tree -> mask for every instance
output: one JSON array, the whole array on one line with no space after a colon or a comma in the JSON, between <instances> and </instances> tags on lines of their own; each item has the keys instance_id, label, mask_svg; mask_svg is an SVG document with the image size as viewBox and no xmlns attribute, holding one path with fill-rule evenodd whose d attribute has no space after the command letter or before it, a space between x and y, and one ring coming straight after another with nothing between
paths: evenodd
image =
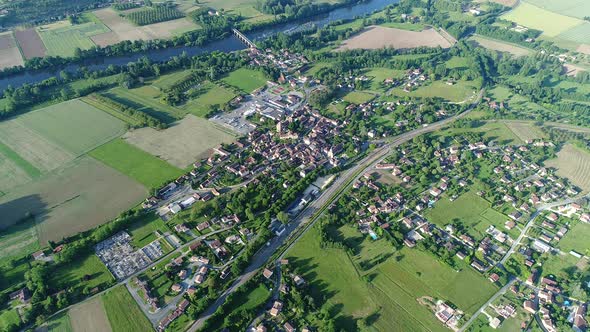
<instances>
[{"instance_id":1,"label":"tree","mask_svg":"<svg viewBox=\"0 0 590 332\"><path fill-rule=\"evenodd\" d=\"M282 211L277 214L277 219L283 224L288 224L289 222L289 215L283 211Z\"/></svg>"}]
</instances>

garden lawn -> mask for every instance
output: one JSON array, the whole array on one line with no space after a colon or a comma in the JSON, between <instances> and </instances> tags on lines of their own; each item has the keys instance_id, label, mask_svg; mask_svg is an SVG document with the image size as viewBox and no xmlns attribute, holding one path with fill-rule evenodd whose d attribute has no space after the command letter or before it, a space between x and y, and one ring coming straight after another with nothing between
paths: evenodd
<instances>
[{"instance_id":1,"label":"garden lawn","mask_svg":"<svg viewBox=\"0 0 590 332\"><path fill-rule=\"evenodd\" d=\"M111 290L103 295L102 298L105 310L113 331L139 332L154 331L149 321L143 314L135 301L131 296L125 287L122 285Z\"/></svg>"},{"instance_id":2,"label":"garden lawn","mask_svg":"<svg viewBox=\"0 0 590 332\"><path fill-rule=\"evenodd\" d=\"M240 298L240 303L236 303L237 305L235 311L244 310L252 310L265 303L271 294L271 293L268 289L264 284L260 284L259 286L251 291Z\"/></svg>"},{"instance_id":3,"label":"garden lawn","mask_svg":"<svg viewBox=\"0 0 590 332\"><path fill-rule=\"evenodd\" d=\"M582 222L580 222L568 231L568 232L559 243L558 246L561 250L565 251L566 253L572 250L584 255L590 255L590 248L588 244L590 237L590 224Z\"/></svg>"},{"instance_id":4,"label":"garden lawn","mask_svg":"<svg viewBox=\"0 0 590 332\"><path fill-rule=\"evenodd\" d=\"M226 83L242 90L247 93L250 93L266 84L267 79L262 72L246 68L241 68L232 72L222 80Z\"/></svg>"},{"instance_id":5,"label":"garden lawn","mask_svg":"<svg viewBox=\"0 0 590 332\"><path fill-rule=\"evenodd\" d=\"M161 185L165 182L174 179L183 174L182 170L173 166L166 162L134 146L127 143L121 139L116 139L90 152L89 155L93 157L150 188L156 187Z\"/></svg>"}]
</instances>

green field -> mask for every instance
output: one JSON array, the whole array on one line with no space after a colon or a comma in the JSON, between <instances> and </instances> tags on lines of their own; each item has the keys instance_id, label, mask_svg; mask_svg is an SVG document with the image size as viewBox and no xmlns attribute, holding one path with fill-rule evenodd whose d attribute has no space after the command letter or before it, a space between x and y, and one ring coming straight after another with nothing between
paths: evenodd
<instances>
[{"instance_id":1,"label":"green field","mask_svg":"<svg viewBox=\"0 0 590 332\"><path fill-rule=\"evenodd\" d=\"M264 284L260 284L258 287L240 297L239 300L234 302L236 306L233 307L235 311L246 310L252 310L265 303L271 294L271 293L268 289Z\"/></svg>"},{"instance_id":2,"label":"green field","mask_svg":"<svg viewBox=\"0 0 590 332\"><path fill-rule=\"evenodd\" d=\"M590 43L590 23L584 21L584 23L576 26L559 34L556 38L561 39L578 43L582 43L586 44Z\"/></svg>"},{"instance_id":3,"label":"green field","mask_svg":"<svg viewBox=\"0 0 590 332\"><path fill-rule=\"evenodd\" d=\"M425 217L430 221L442 227L457 220L461 221L470 235L475 236L479 239L485 237L485 231L491 224L501 231L505 231L504 224L508 217L491 208L489 202L478 196L472 190L462 195L452 202L448 198L444 197L436 202L434 208L429 210L425 213ZM518 235L516 233L509 235Z\"/></svg>"},{"instance_id":4,"label":"green field","mask_svg":"<svg viewBox=\"0 0 590 332\"><path fill-rule=\"evenodd\" d=\"M435 81L430 84L423 85L414 90L407 92L403 91L403 88L398 87L391 90L391 94L395 96L409 96L427 98L434 98L438 97L453 102L460 102L474 96L479 88L479 84L474 81L464 81L460 80L453 85L447 85L446 82L440 81Z\"/></svg>"},{"instance_id":5,"label":"green field","mask_svg":"<svg viewBox=\"0 0 590 332\"><path fill-rule=\"evenodd\" d=\"M343 97L343 100L357 105L365 103L375 98L374 94L358 91L352 91Z\"/></svg>"},{"instance_id":6,"label":"green field","mask_svg":"<svg viewBox=\"0 0 590 332\"><path fill-rule=\"evenodd\" d=\"M582 19L586 16L590 15L590 3L586 0L526 0L527 2L543 9L563 15L576 17Z\"/></svg>"},{"instance_id":7,"label":"green field","mask_svg":"<svg viewBox=\"0 0 590 332\"><path fill-rule=\"evenodd\" d=\"M445 63L446 67L450 69L461 68L467 68L469 65L469 59L465 57L453 56Z\"/></svg>"},{"instance_id":8,"label":"green field","mask_svg":"<svg viewBox=\"0 0 590 332\"><path fill-rule=\"evenodd\" d=\"M0 231L0 260L1 260L13 257L21 257L32 253L40 249L35 221L32 217L25 221L24 221Z\"/></svg>"},{"instance_id":9,"label":"green field","mask_svg":"<svg viewBox=\"0 0 590 332\"><path fill-rule=\"evenodd\" d=\"M521 2L517 7L501 17L504 19L515 22L526 27L543 31L543 34L550 37L555 37L564 32L582 23L582 20L567 16L562 15L546 10L525 2Z\"/></svg>"},{"instance_id":10,"label":"green field","mask_svg":"<svg viewBox=\"0 0 590 332\"><path fill-rule=\"evenodd\" d=\"M120 87L109 90L105 95L110 98L135 109L139 111L144 112L166 123L171 123L183 117L186 113L175 107L167 105L160 101L161 93L158 89L152 86L143 86L135 89L127 89Z\"/></svg>"},{"instance_id":11,"label":"green field","mask_svg":"<svg viewBox=\"0 0 590 332\"><path fill-rule=\"evenodd\" d=\"M411 31L416 31L418 32L424 30L425 26L424 24L416 23L417 24L409 23L408 23L386 22L388 23L379 24L382 26L399 29Z\"/></svg>"},{"instance_id":12,"label":"green field","mask_svg":"<svg viewBox=\"0 0 590 332\"><path fill-rule=\"evenodd\" d=\"M65 287L73 287L77 292L81 292L83 288L87 287L90 289L112 282L114 279L111 274L97 256L93 254L89 254L88 256L79 258L65 266L55 270L51 275L51 279L49 283L53 288L61 290ZM83 281L84 275L90 275L93 277L88 281Z\"/></svg>"},{"instance_id":13,"label":"green field","mask_svg":"<svg viewBox=\"0 0 590 332\"><path fill-rule=\"evenodd\" d=\"M41 171L19 155L17 153L1 142L0 143L0 154L6 157L23 170L32 178L36 178L41 175Z\"/></svg>"},{"instance_id":14,"label":"green field","mask_svg":"<svg viewBox=\"0 0 590 332\"><path fill-rule=\"evenodd\" d=\"M156 157L134 146L127 143L121 139L116 139L90 152L89 155L93 157L150 188L158 186L169 180L174 179L183 174L183 171Z\"/></svg>"},{"instance_id":15,"label":"green field","mask_svg":"<svg viewBox=\"0 0 590 332\"><path fill-rule=\"evenodd\" d=\"M212 105L222 106L236 97L236 94L230 90L210 82L203 83L194 94L199 95L190 101L185 105L182 108L195 115L202 117L206 117L212 109Z\"/></svg>"},{"instance_id":16,"label":"green field","mask_svg":"<svg viewBox=\"0 0 590 332\"><path fill-rule=\"evenodd\" d=\"M488 122L481 126L473 128L455 128L446 130L441 133L443 135L460 135L466 132L476 132L483 133L483 137L484 141L493 141L497 144L501 145L514 144L522 144L523 142L519 137L515 135L513 131L509 129L505 123L499 122Z\"/></svg>"},{"instance_id":17,"label":"green field","mask_svg":"<svg viewBox=\"0 0 590 332\"><path fill-rule=\"evenodd\" d=\"M259 71L246 68L241 68L230 73L227 77L223 78L223 81L230 85L235 87L247 93L250 93L266 84L267 80L263 73Z\"/></svg>"},{"instance_id":18,"label":"green field","mask_svg":"<svg viewBox=\"0 0 590 332\"><path fill-rule=\"evenodd\" d=\"M89 38L95 35L108 32L110 31L103 23L89 22L81 24L51 29L46 29L38 28L39 34L47 50L47 56L53 56L70 57L75 55L75 49L87 50L95 46L95 43Z\"/></svg>"},{"instance_id":19,"label":"green field","mask_svg":"<svg viewBox=\"0 0 590 332\"><path fill-rule=\"evenodd\" d=\"M171 87L176 83L186 78L192 74L192 70L182 70L184 71L179 71L167 74L161 76L152 83L152 87L153 86L163 91L167 90Z\"/></svg>"},{"instance_id":20,"label":"green field","mask_svg":"<svg viewBox=\"0 0 590 332\"><path fill-rule=\"evenodd\" d=\"M138 332L153 331L151 324L141 311L134 299L130 295L125 286L121 285L111 290L103 295L102 298L105 310L111 326L114 331Z\"/></svg>"},{"instance_id":21,"label":"green field","mask_svg":"<svg viewBox=\"0 0 590 332\"><path fill-rule=\"evenodd\" d=\"M588 244L588 239L590 239L590 224L580 222L571 228L561 241L559 242L558 247L566 253L572 250L584 255L590 255L590 247Z\"/></svg>"},{"instance_id":22,"label":"green field","mask_svg":"<svg viewBox=\"0 0 590 332\"><path fill-rule=\"evenodd\" d=\"M367 71L363 74L372 79L371 80L370 91L380 92L384 92L390 88L388 87L382 87L383 81L389 78L398 79L405 75L405 70L397 70L386 68L381 68L377 67Z\"/></svg>"},{"instance_id":23,"label":"green field","mask_svg":"<svg viewBox=\"0 0 590 332\"><path fill-rule=\"evenodd\" d=\"M67 312L64 312L54 317L50 320L47 323L47 328L48 332L73 332L69 316Z\"/></svg>"},{"instance_id":24,"label":"green field","mask_svg":"<svg viewBox=\"0 0 590 332\"><path fill-rule=\"evenodd\" d=\"M30 266L27 259L22 259L13 263L15 264L7 264L10 262L7 260L3 260L3 265L0 265L0 272L4 278L0 278L0 291L4 291L4 290L24 282L24 276L26 272L30 269Z\"/></svg>"},{"instance_id":25,"label":"green field","mask_svg":"<svg viewBox=\"0 0 590 332\"><path fill-rule=\"evenodd\" d=\"M77 155L81 155L110 140L121 135L126 131L123 122L79 100L71 100L20 116L17 121L61 147Z\"/></svg>"},{"instance_id":26,"label":"green field","mask_svg":"<svg viewBox=\"0 0 590 332\"><path fill-rule=\"evenodd\" d=\"M133 239L133 245L137 248L141 248L157 239L156 238L155 231L158 230L163 233L169 230L163 220L155 214L149 214L139 220L130 226L128 230Z\"/></svg>"},{"instance_id":27,"label":"green field","mask_svg":"<svg viewBox=\"0 0 590 332\"><path fill-rule=\"evenodd\" d=\"M356 254L351 258L344 250L319 248L319 234L317 228L312 228L288 253L288 257L298 269L304 272L303 277L310 282L314 297L327 299L325 306L336 319L337 327L349 331L356 330L355 318L372 316L371 328L381 331L412 331L416 330L445 331L444 327L436 319L433 313L415 301L422 296L429 296L443 298L454 303L469 314L473 314L497 289L476 272L468 268L458 272L438 262L430 255L417 250L403 249L396 253L385 240L372 241L351 227L343 226L335 232L348 246L352 246ZM360 277L364 275L373 280L369 284ZM463 287L474 291L467 292L462 291ZM370 267L366 270L361 270L362 266Z\"/></svg>"}]
</instances>

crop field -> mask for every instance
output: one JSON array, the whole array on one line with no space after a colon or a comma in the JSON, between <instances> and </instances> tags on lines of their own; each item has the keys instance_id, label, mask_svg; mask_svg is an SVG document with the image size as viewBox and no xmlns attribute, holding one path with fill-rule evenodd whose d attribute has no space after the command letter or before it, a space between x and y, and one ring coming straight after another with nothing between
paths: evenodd
<instances>
[{"instance_id":1,"label":"crop field","mask_svg":"<svg viewBox=\"0 0 590 332\"><path fill-rule=\"evenodd\" d=\"M0 148L0 152L10 159L30 176L37 176L39 171L45 173L55 169L74 159L75 155L53 143L48 139L40 135L21 122L22 116L11 120L0 122L0 142L4 149Z\"/></svg>"},{"instance_id":2,"label":"crop field","mask_svg":"<svg viewBox=\"0 0 590 332\"><path fill-rule=\"evenodd\" d=\"M116 139L90 152L89 155L135 180L143 184L148 188L159 186L168 180L174 179L182 174L181 170L154 156L128 143L121 139Z\"/></svg>"},{"instance_id":3,"label":"crop field","mask_svg":"<svg viewBox=\"0 0 590 332\"><path fill-rule=\"evenodd\" d=\"M577 17L582 19L590 13L590 2L583 0L526 0L527 2L536 6L543 9L563 15Z\"/></svg>"},{"instance_id":4,"label":"crop field","mask_svg":"<svg viewBox=\"0 0 590 332\"><path fill-rule=\"evenodd\" d=\"M10 189L29 182L34 177L27 170L20 167L18 161L22 161L23 164L30 165L0 142L0 187L4 191L0 191L0 196L6 194ZM30 172L37 169L31 166ZM6 152L10 152L7 157ZM15 157L17 161L14 160Z\"/></svg>"},{"instance_id":5,"label":"crop field","mask_svg":"<svg viewBox=\"0 0 590 332\"><path fill-rule=\"evenodd\" d=\"M35 57L44 57L46 54L46 49L39 35L35 29L28 29L24 30L17 30L14 32L16 40L17 40L23 55L25 59L31 59Z\"/></svg>"},{"instance_id":6,"label":"crop field","mask_svg":"<svg viewBox=\"0 0 590 332\"><path fill-rule=\"evenodd\" d=\"M207 82L202 85L199 88L197 97L186 104L182 108L197 116L206 117L209 113L213 105L221 106L235 98L236 94L230 90L211 82Z\"/></svg>"},{"instance_id":7,"label":"crop field","mask_svg":"<svg viewBox=\"0 0 590 332\"><path fill-rule=\"evenodd\" d=\"M26 127L34 131L52 142L76 155L80 155L121 135L126 131L123 122L79 100L71 100L20 116L17 121Z\"/></svg>"},{"instance_id":8,"label":"crop field","mask_svg":"<svg viewBox=\"0 0 590 332\"><path fill-rule=\"evenodd\" d=\"M588 240L590 237L590 224L582 222L580 222L571 229L568 232L564 237L559 243L558 245L560 249L567 253L572 250L584 255L590 254L590 248L588 245Z\"/></svg>"},{"instance_id":9,"label":"crop field","mask_svg":"<svg viewBox=\"0 0 590 332\"><path fill-rule=\"evenodd\" d=\"M447 48L453 45L434 29L428 29L418 32L378 26L370 26L360 33L350 38L342 43L338 50L365 49L379 49L385 47L391 47L397 49L405 49L419 47L439 47Z\"/></svg>"},{"instance_id":10,"label":"crop field","mask_svg":"<svg viewBox=\"0 0 590 332\"><path fill-rule=\"evenodd\" d=\"M266 84L267 79L262 72L250 69L245 68L241 68L230 73L227 77L223 78L223 81L230 85L242 90L247 93L250 93Z\"/></svg>"},{"instance_id":11,"label":"crop field","mask_svg":"<svg viewBox=\"0 0 590 332\"><path fill-rule=\"evenodd\" d=\"M561 177L564 177L568 179L574 184L582 189L582 191L586 193L590 191L590 153L570 144L566 144L557 154L557 158L546 161L545 166L554 168L557 170L556 174Z\"/></svg>"},{"instance_id":12,"label":"crop field","mask_svg":"<svg viewBox=\"0 0 590 332\"><path fill-rule=\"evenodd\" d=\"M343 97L343 100L348 102L351 103L359 105L367 102L375 98L375 95L374 95L370 93L358 91L354 91L347 94L347 95Z\"/></svg>"},{"instance_id":13,"label":"crop field","mask_svg":"<svg viewBox=\"0 0 590 332\"><path fill-rule=\"evenodd\" d=\"M391 95L396 96L411 96L425 98L434 98L438 97L453 102L459 102L465 100L474 96L479 87L478 83L474 81L459 81L452 85L448 85L444 82L440 81L435 81L430 84L421 86L416 89L406 93L401 87L397 87L391 90Z\"/></svg>"},{"instance_id":14,"label":"crop field","mask_svg":"<svg viewBox=\"0 0 590 332\"><path fill-rule=\"evenodd\" d=\"M36 227L34 218L29 218L29 219L7 228L0 231L0 261L10 257L17 258L34 252L40 249Z\"/></svg>"},{"instance_id":15,"label":"crop field","mask_svg":"<svg viewBox=\"0 0 590 332\"><path fill-rule=\"evenodd\" d=\"M96 17L108 27L112 31L95 35L91 38L93 42L100 46L108 46L126 40L144 40L167 39L180 34L201 28L188 18L181 18L164 22L142 26L136 26L131 22L125 18L120 16L118 12L111 8L105 8L93 12Z\"/></svg>"},{"instance_id":16,"label":"crop field","mask_svg":"<svg viewBox=\"0 0 590 332\"><path fill-rule=\"evenodd\" d=\"M586 22L578 25L568 30L563 32L557 36L557 38L575 42L578 43L590 43L590 23Z\"/></svg>"},{"instance_id":17,"label":"crop field","mask_svg":"<svg viewBox=\"0 0 590 332\"><path fill-rule=\"evenodd\" d=\"M102 296L107 316L113 331L139 332L152 331L153 329L151 325L125 287L122 285L111 290ZM121 310L121 308L125 308L125 310Z\"/></svg>"},{"instance_id":18,"label":"crop field","mask_svg":"<svg viewBox=\"0 0 590 332\"><path fill-rule=\"evenodd\" d=\"M549 37L555 37L562 33L583 23L582 20L571 17L558 14L538 7L526 2L521 2L516 8L501 17L526 27L543 31L543 34Z\"/></svg>"},{"instance_id":19,"label":"crop field","mask_svg":"<svg viewBox=\"0 0 590 332\"><path fill-rule=\"evenodd\" d=\"M510 121L508 120L503 122L519 139L523 141L539 139L546 138L547 136L542 130L533 123L529 121Z\"/></svg>"},{"instance_id":20,"label":"crop field","mask_svg":"<svg viewBox=\"0 0 590 332\"><path fill-rule=\"evenodd\" d=\"M39 28L38 32L47 50L47 55L52 56L56 56L69 57L74 56L76 47L85 50L95 46L95 44L90 37L100 34L106 33L110 31L103 23L89 22L78 25L67 26L54 29L45 29Z\"/></svg>"},{"instance_id":21,"label":"crop field","mask_svg":"<svg viewBox=\"0 0 590 332\"><path fill-rule=\"evenodd\" d=\"M518 57L529 55L532 51L526 48L501 41L492 39L487 37L479 36L474 36L469 39L475 41L478 45L487 49L493 50L504 53L508 53Z\"/></svg>"},{"instance_id":22,"label":"crop field","mask_svg":"<svg viewBox=\"0 0 590 332\"><path fill-rule=\"evenodd\" d=\"M140 111L150 115L166 123L171 123L182 118L187 113L175 107L164 104L160 100L161 92L153 86L144 86L134 89L127 89L118 87L111 90L105 94L107 97Z\"/></svg>"},{"instance_id":23,"label":"crop field","mask_svg":"<svg viewBox=\"0 0 590 332\"><path fill-rule=\"evenodd\" d=\"M147 195L147 191L143 186L124 175L90 158L81 158L24 187L19 188L0 198L0 213L3 217L1 221L0 228L9 227L29 214L33 214L36 218L40 244L44 245L50 240L56 241L66 237L94 227L114 218L121 212L137 204Z\"/></svg>"},{"instance_id":24,"label":"crop field","mask_svg":"<svg viewBox=\"0 0 590 332\"><path fill-rule=\"evenodd\" d=\"M12 32L7 32L5 33L0 33L0 69L8 68L16 66L20 66L24 65L24 60L19 49L16 41Z\"/></svg>"},{"instance_id":25,"label":"crop field","mask_svg":"<svg viewBox=\"0 0 590 332\"><path fill-rule=\"evenodd\" d=\"M229 143L235 140L234 136L219 129L210 121L188 114L185 118L166 129L158 131L151 128L142 128L126 133L123 138L129 143L136 146L145 151L164 160L177 167L183 169L191 163L204 157L209 149L217 146L222 143Z\"/></svg>"},{"instance_id":26,"label":"crop field","mask_svg":"<svg viewBox=\"0 0 590 332\"><path fill-rule=\"evenodd\" d=\"M110 325L105 311L105 307L100 297L97 297L90 300L74 306L69 312L69 316L73 332L80 332L103 331L108 332L113 330ZM123 309L124 308L119 308L120 311L124 312L128 308Z\"/></svg>"}]
</instances>

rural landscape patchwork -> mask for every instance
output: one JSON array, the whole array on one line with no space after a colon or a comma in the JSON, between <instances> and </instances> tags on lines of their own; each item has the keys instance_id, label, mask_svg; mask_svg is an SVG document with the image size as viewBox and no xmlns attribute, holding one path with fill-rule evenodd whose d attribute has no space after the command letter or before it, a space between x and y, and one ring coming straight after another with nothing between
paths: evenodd
<instances>
[{"instance_id":1,"label":"rural landscape patchwork","mask_svg":"<svg viewBox=\"0 0 590 332\"><path fill-rule=\"evenodd\" d=\"M0 331L69 332L219 331L300 332L374 331L537 332L588 331L590 295L590 0L0 0Z\"/></svg>"}]
</instances>

